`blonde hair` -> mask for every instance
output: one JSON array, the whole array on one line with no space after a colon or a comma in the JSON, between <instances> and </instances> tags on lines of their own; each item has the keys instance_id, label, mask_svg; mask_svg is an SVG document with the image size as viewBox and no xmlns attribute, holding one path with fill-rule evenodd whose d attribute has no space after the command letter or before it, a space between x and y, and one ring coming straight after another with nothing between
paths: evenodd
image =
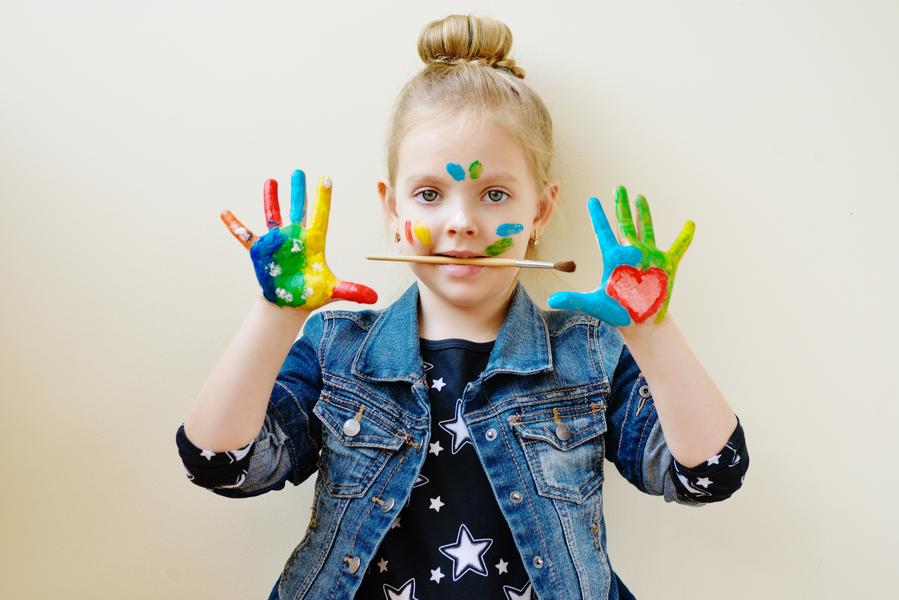
<instances>
[{"instance_id":1,"label":"blonde hair","mask_svg":"<svg viewBox=\"0 0 899 600\"><path fill-rule=\"evenodd\" d=\"M438 113L455 117L461 128L471 123L493 122L502 127L523 147L539 193L553 178L553 159L554 151L552 119L543 101L524 81L525 73L508 54L512 44L512 33L508 26L495 19L470 15L449 15L425 25L419 36L417 53L426 66L404 85L395 102L387 133L387 173L390 185L395 188L399 143L408 132ZM536 257L535 246L529 242L526 255L529 259Z\"/></svg>"}]
</instances>

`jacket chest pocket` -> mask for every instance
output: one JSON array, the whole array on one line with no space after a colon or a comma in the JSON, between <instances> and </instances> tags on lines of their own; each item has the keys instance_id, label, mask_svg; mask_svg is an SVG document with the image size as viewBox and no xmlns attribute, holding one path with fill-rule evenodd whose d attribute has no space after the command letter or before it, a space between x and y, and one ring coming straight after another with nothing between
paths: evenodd
<instances>
[{"instance_id":1,"label":"jacket chest pocket","mask_svg":"<svg viewBox=\"0 0 899 600\"><path fill-rule=\"evenodd\" d=\"M403 444L402 428L374 404L356 396L335 395L324 391L312 411L322 422L322 448L320 462L320 471L325 490L330 496L354 498L363 496L382 470L389 459Z\"/></svg>"},{"instance_id":2,"label":"jacket chest pocket","mask_svg":"<svg viewBox=\"0 0 899 600\"><path fill-rule=\"evenodd\" d=\"M606 404L598 397L595 401L585 400L575 404L543 405L535 410L510 416L508 420L521 445L538 492L542 496L579 503L583 502L599 488L603 480L604 434L607 430L606 415Z\"/></svg>"}]
</instances>

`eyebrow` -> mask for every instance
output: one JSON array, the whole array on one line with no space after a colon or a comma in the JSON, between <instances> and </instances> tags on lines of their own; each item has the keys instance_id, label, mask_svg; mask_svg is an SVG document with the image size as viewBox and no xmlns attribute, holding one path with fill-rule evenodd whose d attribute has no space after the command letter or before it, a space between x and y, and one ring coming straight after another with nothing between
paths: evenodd
<instances>
[{"instance_id":1,"label":"eyebrow","mask_svg":"<svg viewBox=\"0 0 899 600\"><path fill-rule=\"evenodd\" d=\"M408 177L405 182L407 186L411 187L420 183L430 181L444 181L452 178L445 171L439 175L428 173L413 174ZM488 174L483 174L475 181L500 181L512 183L517 183L518 179L512 174L505 172L495 172Z\"/></svg>"}]
</instances>

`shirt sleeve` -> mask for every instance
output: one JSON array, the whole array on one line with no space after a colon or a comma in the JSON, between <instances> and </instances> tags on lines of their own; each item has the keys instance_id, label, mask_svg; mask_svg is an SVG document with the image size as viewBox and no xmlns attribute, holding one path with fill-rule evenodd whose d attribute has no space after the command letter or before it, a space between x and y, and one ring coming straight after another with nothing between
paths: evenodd
<instances>
[{"instance_id":1,"label":"shirt sleeve","mask_svg":"<svg viewBox=\"0 0 899 600\"><path fill-rule=\"evenodd\" d=\"M644 493L663 496L666 501L693 507L702 507L730 496L739 487L748 464L748 460L742 428L738 425L729 443L741 457L728 474L728 478L713 490L711 485L719 483L709 475L692 474L695 469L684 469L683 465L676 464L665 439L654 403L651 391L636 362L617 330L609 327L603 344L605 352L618 356L618 361L610 365L613 374L607 411L606 456L614 464L623 477ZM722 464L705 466L717 468L727 468ZM706 491L706 479L711 480ZM731 456L726 444L724 450ZM724 451L719 461L723 463Z\"/></svg>"},{"instance_id":2,"label":"shirt sleeve","mask_svg":"<svg viewBox=\"0 0 899 600\"><path fill-rule=\"evenodd\" d=\"M679 495L705 503L717 502L727 499L742 486L749 464L749 455L742 426L737 415L737 424L729 439L721 450L693 468L687 468L674 458L671 463L671 475Z\"/></svg>"},{"instance_id":3,"label":"shirt sleeve","mask_svg":"<svg viewBox=\"0 0 899 600\"><path fill-rule=\"evenodd\" d=\"M274 382L262 427L256 438L243 448L217 453L197 447L186 437L182 425L176 434L176 444L189 480L219 495L231 498L248 498L284 488L287 481L297 486L317 470L321 443L321 423L312 413L312 407L318 399L323 387L318 347L323 337L324 320L322 312L311 314L306 321L302 335L292 346Z\"/></svg>"},{"instance_id":4,"label":"shirt sleeve","mask_svg":"<svg viewBox=\"0 0 899 600\"><path fill-rule=\"evenodd\" d=\"M188 478L192 483L205 488L228 487L236 487L240 485L246 480L251 455L256 439L242 448L233 450L216 452L198 447L187 436L182 422L176 433L176 442L180 456Z\"/></svg>"}]
</instances>

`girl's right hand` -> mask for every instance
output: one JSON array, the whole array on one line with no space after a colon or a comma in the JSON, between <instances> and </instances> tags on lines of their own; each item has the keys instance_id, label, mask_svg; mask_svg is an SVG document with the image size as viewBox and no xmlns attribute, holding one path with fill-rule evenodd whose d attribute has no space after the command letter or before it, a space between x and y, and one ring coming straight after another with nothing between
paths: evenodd
<instances>
[{"instance_id":1,"label":"girl's right hand","mask_svg":"<svg viewBox=\"0 0 899 600\"><path fill-rule=\"evenodd\" d=\"M377 301L377 292L364 285L338 280L327 266L324 253L330 206L332 184L330 178L321 177L312 222L307 228L306 221L306 184L304 171L297 169L292 173L290 224L282 227L276 180L270 179L264 183L264 208L269 232L258 238L227 209L219 215L233 235L250 253L258 281L267 300L279 306L301 307L311 310L336 300L348 300L371 305Z\"/></svg>"}]
</instances>

